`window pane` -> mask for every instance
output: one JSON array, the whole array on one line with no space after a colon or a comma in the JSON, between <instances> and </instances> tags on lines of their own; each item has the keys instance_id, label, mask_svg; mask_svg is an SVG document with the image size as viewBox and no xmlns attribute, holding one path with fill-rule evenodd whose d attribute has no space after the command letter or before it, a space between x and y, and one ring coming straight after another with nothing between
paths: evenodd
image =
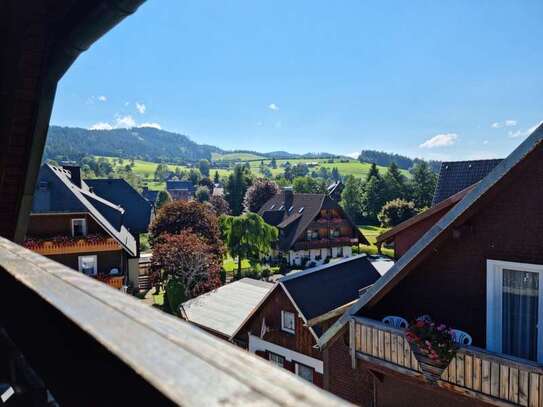
<instances>
[{"instance_id":1,"label":"window pane","mask_svg":"<svg viewBox=\"0 0 543 407\"><path fill-rule=\"evenodd\" d=\"M282 328L290 331L294 331L295 329L294 314L290 312L283 311L282 314Z\"/></svg>"},{"instance_id":2,"label":"window pane","mask_svg":"<svg viewBox=\"0 0 543 407\"><path fill-rule=\"evenodd\" d=\"M511 355L532 360L537 360L537 336L539 289L539 273L503 269L503 276L502 321L502 352Z\"/></svg>"},{"instance_id":3,"label":"window pane","mask_svg":"<svg viewBox=\"0 0 543 407\"><path fill-rule=\"evenodd\" d=\"M310 382L313 382L313 369L307 366L301 364L297 364L297 375Z\"/></svg>"},{"instance_id":4,"label":"window pane","mask_svg":"<svg viewBox=\"0 0 543 407\"><path fill-rule=\"evenodd\" d=\"M269 360L276 365L283 368L284 366L284 357L281 356L273 353L269 353Z\"/></svg>"},{"instance_id":5,"label":"window pane","mask_svg":"<svg viewBox=\"0 0 543 407\"><path fill-rule=\"evenodd\" d=\"M85 256L80 258L80 271L86 274L91 275L95 274L96 260L97 259L93 256Z\"/></svg>"}]
</instances>

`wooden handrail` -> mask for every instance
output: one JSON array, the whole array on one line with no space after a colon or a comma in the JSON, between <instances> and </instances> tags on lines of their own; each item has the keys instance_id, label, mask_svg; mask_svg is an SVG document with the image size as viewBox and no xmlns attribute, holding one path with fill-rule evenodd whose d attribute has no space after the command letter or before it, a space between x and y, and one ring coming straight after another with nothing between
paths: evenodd
<instances>
[{"instance_id":1,"label":"wooden handrail","mask_svg":"<svg viewBox=\"0 0 543 407\"><path fill-rule=\"evenodd\" d=\"M46 331L32 333L38 335L65 337L88 336L90 341L80 348L76 346L65 346L59 341L50 342L56 347L56 352L45 350L30 360L45 359L37 374L55 369L57 364L67 362L61 352L80 352L81 362L77 376L85 374L85 364L93 363L100 375L108 375L108 364L121 363L135 379L142 378L153 390L176 404L185 406L257 404L268 405L316 406L339 406L347 403L303 381L284 370L273 367L270 363L206 333L181 320L153 308L134 298L0 237L0 279L18 283L13 289L29 296L29 302L19 311L25 315L17 315L19 307L13 309L14 314L9 326L16 331L20 330L26 334L16 335L31 350L37 346L42 346L41 341L30 340L29 333L35 326L29 319L38 311L53 318L54 313L69 321L65 332L57 332L60 322L50 325ZM42 377L56 397L55 391L73 393L79 385L91 397L98 397L102 391L95 381L88 384L87 380L75 379L73 371L56 370L54 376ZM88 358L94 342L104 350L98 352L99 358ZM33 302L45 304L33 311L29 307ZM118 374L116 381L126 383L126 375ZM71 386L56 385L60 379L65 379ZM136 388L126 388L127 393L140 391ZM109 357L113 360L104 360L102 369L100 360Z\"/></svg>"}]
</instances>

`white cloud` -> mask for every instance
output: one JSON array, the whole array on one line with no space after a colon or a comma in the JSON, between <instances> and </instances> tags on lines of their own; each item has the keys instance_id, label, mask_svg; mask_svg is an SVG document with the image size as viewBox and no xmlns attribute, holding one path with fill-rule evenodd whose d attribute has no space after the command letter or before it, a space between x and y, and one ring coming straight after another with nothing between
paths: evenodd
<instances>
[{"instance_id":1,"label":"white cloud","mask_svg":"<svg viewBox=\"0 0 543 407\"><path fill-rule=\"evenodd\" d=\"M427 140L418 147L422 148L426 148L431 149L431 148L451 146L451 145L455 144L459 136L455 133L442 133L444 134L439 134Z\"/></svg>"},{"instance_id":2,"label":"white cloud","mask_svg":"<svg viewBox=\"0 0 543 407\"><path fill-rule=\"evenodd\" d=\"M131 115L127 115L125 116L118 116L116 117L115 128L131 128L136 127L136 123L132 116Z\"/></svg>"},{"instance_id":3,"label":"white cloud","mask_svg":"<svg viewBox=\"0 0 543 407\"><path fill-rule=\"evenodd\" d=\"M359 159L357 158L361 155L360 154L359 152L353 152L349 153L345 154L345 155L354 159Z\"/></svg>"},{"instance_id":4,"label":"white cloud","mask_svg":"<svg viewBox=\"0 0 543 407\"><path fill-rule=\"evenodd\" d=\"M279 110L279 107L274 103L270 103L272 104L269 104L268 108L273 111L275 111Z\"/></svg>"},{"instance_id":5,"label":"white cloud","mask_svg":"<svg viewBox=\"0 0 543 407\"><path fill-rule=\"evenodd\" d=\"M519 130L514 132L510 131L509 133L509 137L514 138L521 138L527 137L532 133L542 124L543 124L543 121L540 121L540 122L526 130Z\"/></svg>"},{"instance_id":6,"label":"white cloud","mask_svg":"<svg viewBox=\"0 0 543 407\"><path fill-rule=\"evenodd\" d=\"M158 129L161 129L161 127L159 123L153 122L143 122L145 123L141 123L138 127L146 127Z\"/></svg>"},{"instance_id":7,"label":"white cloud","mask_svg":"<svg viewBox=\"0 0 543 407\"><path fill-rule=\"evenodd\" d=\"M97 99L101 102L105 102L107 101L107 97L103 95L100 96L99 95Z\"/></svg>"},{"instance_id":8,"label":"white cloud","mask_svg":"<svg viewBox=\"0 0 543 407\"><path fill-rule=\"evenodd\" d=\"M93 130L110 130L114 128L108 123L103 122L99 122L94 124L88 129Z\"/></svg>"},{"instance_id":9,"label":"white cloud","mask_svg":"<svg viewBox=\"0 0 543 407\"><path fill-rule=\"evenodd\" d=\"M140 114L144 114L146 110L146 108L145 104L136 102L136 109Z\"/></svg>"},{"instance_id":10,"label":"white cloud","mask_svg":"<svg viewBox=\"0 0 543 407\"><path fill-rule=\"evenodd\" d=\"M512 119L509 119L502 122L495 122L491 124L491 127L494 128L513 127L515 127L518 123L517 121Z\"/></svg>"}]
</instances>

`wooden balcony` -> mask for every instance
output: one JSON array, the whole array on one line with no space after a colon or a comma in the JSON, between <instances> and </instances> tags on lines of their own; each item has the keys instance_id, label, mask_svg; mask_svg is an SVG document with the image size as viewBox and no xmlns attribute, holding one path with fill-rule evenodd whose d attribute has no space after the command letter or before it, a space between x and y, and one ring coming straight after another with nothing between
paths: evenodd
<instances>
[{"instance_id":1,"label":"wooden balcony","mask_svg":"<svg viewBox=\"0 0 543 407\"><path fill-rule=\"evenodd\" d=\"M3 290L0 299L0 308L10 311L0 314L0 323L18 349L60 405L94 406L99 405L172 405L195 406L207 405L320 406L341 406L347 403L304 382L287 371L274 367L270 363L200 330L181 320L149 306L143 302L5 239L0 238L0 285ZM0 363L0 369L9 370L9 366Z\"/></svg>"},{"instance_id":2,"label":"wooden balcony","mask_svg":"<svg viewBox=\"0 0 543 407\"><path fill-rule=\"evenodd\" d=\"M358 238L350 237L338 237L336 238L328 239L306 240L296 242L294 246L294 250L301 250L316 249L334 247L355 245L359 242Z\"/></svg>"},{"instance_id":3,"label":"wooden balcony","mask_svg":"<svg viewBox=\"0 0 543 407\"><path fill-rule=\"evenodd\" d=\"M121 250L121 246L113 238L95 239L81 238L79 239L70 239L63 242L56 242L53 240L40 241L29 239L24 242L23 246L33 251L43 255L53 255L68 254L92 252L114 251Z\"/></svg>"},{"instance_id":4,"label":"wooden balcony","mask_svg":"<svg viewBox=\"0 0 543 407\"><path fill-rule=\"evenodd\" d=\"M101 275L97 275L96 279L108 285L113 288L117 289L121 289L123 285L124 281L124 276L117 276Z\"/></svg>"},{"instance_id":5,"label":"wooden balcony","mask_svg":"<svg viewBox=\"0 0 543 407\"><path fill-rule=\"evenodd\" d=\"M441 388L499 406L519 405L520 406L543 407L543 367L533 362L491 352L475 347L461 347L437 383ZM416 378L424 380L420 367L404 335L404 330L392 328L378 321L354 316L351 322L351 351L354 364L356 359L367 361L377 366Z\"/></svg>"}]
</instances>

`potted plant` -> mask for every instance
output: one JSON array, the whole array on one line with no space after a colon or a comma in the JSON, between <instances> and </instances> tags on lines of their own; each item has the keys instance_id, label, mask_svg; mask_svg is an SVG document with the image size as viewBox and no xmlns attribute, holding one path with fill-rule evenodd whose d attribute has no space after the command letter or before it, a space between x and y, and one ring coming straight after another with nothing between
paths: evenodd
<instances>
[{"instance_id":1,"label":"potted plant","mask_svg":"<svg viewBox=\"0 0 543 407\"><path fill-rule=\"evenodd\" d=\"M406 337L427 381L431 383L436 383L440 378L442 373L448 366L454 356L458 348L453 339L450 328L443 324L438 324L432 321L429 316L420 317L409 325L406 331Z\"/></svg>"}]
</instances>

